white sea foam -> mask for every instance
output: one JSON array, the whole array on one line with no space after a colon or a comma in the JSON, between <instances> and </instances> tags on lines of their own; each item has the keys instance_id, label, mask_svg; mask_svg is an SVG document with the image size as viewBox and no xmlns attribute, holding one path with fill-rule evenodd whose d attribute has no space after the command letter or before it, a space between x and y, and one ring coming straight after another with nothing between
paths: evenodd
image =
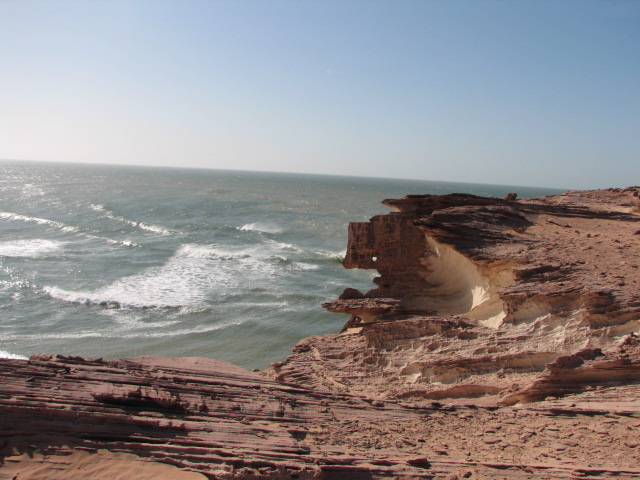
<instances>
[{"instance_id":1,"label":"white sea foam","mask_svg":"<svg viewBox=\"0 0 640 480\"><path fill-rule=\"evenodd\" d=\"M318 250L313 252L315 253L315 254L328 259L341 261L345 259L346 254L346 250L343 250L339 252L324 250Z\"/></svg>"},{"instance_id":2,"label":"white sea foam","mask_svg":"<svg viewBox=\"0 0 640 480\"><path fill-rule=\"evenodd\" d=\"M72 291L53 286L43 290L54 299L75 303L103 305L113 307L127 307L142 308L165 307L198 306L206 303L208 297L214 292L230 292L242 281L249 281L239 272L258 274L263 278L272 273L274 267L267 262L241 252L236 253L220 251L212 247L191 244L183 245L163 265L147 269L137 274L121 278L107 286L93 291Z\"/></svg>"},{"instance_id":3,"label":"white sea foam","mask_svg":"<svg viewBox=\"0 0 640 480\"><path fill-rule=\"evenodd\" d=\"M158 233L162 235L171 235L177 233L159 226L154 225L145 223L140 221L136 222L132 222L131 224L140 228L144 230L151 231L155 233Z\"/></svg>"},{"instance_id":4,"label":"white sea foam","mask_svg":"<svg viewBox=\"0 0 640 480\"><path fill-rule=\"evenodd\" d=\"M299 253L304 252L301 248L296 245L288 243L275 241L276 240L266 239L265 242L268 245L275 248L277 250L281 250Z\"/></svg>"},{"instance_id":5,"label":"white sea foam","mask_svg":"<svg viewBox=\"0 0 640 480\"><path fill-rule=\"evenodd\" d=\"M68 332L33 334L20 334L6 335L0 334L0 340L14 340L30 341L46 339L51 340L71 340L91 338L153 338L172 337L182 335L206 333L226 328L230 326L242 323L238 320L229 321L206 325L199 325L194 327L188 328L173 329L169 328L151 328L150 331L138 330L133 330L126 328L104 329L103 331L87 330ZM5 358L28 359L26 357L9 353L0 350L0 358Z\"/></svg>"},{"instance_id":6,"label":"white sea foam","mask_svg":"<svg viewBox=\"0 0 640 480\"><path fill-rule=\"evenodd\" d=\"M106 242L110 244L123 246L128 247L139 247L142 246L138 243L134 241L128 240L116 240L108 238L99 237L95 236L91 236L91 238L97 238L95 239L105 240Z\"/></svg>"},{"instance_id":7,"label":"white sea foam","mask_svg":"<svg viewBox=\"0 0 640 480\"><path fill-rule=\"evenodd\" d=\"M275 300L271 302L241 302L237 303L237 310L245 309L252 310L256 308L266 308L271 309L277 306L279 310L289 307L289 303L285 301L279 301Z\"/></svg>"},{"instance_id":8,"label":"white sea foam","mask_svg":"<svg viewBox=\"0 0 640 480\"><path fill-rule=\"evenodd\" d=\"M175 255L199 259L218 260L237 260L247 258L251 255L247 253L243 252L227 252L217 249L213 246L209 246L193 244L186 244L181 246Z\"/></svg>"},{"instance_id":9,"label":"white sea foam","mask_svg":"<svg viewBox=\"0 0 640 480\"><path fill-rule=\"evenodd\" d=\"M144 315L137 311L118 309L109 309L104 311L104 314L111 316L121 329L127 330L139 330L151 328L166 328L181 322L175 319L171 320L147 322L143 321Z\"/></svg>"},{"instance_id":10,"label":"white sea foam","mask_svg":"<svg viewBox=\"0 0 640 480\"><path fill-rule=\"evenodd\" d=\"M81 233L81 230L77 227L65 224L65 223L53 220L36 217L34 217L8 212L0 212L0 219L19 221L30 223L35 223L40 225L44 225L61 230L66 232ZM136 247L140 246L138 243L128 240L121 241L94 235L86 234L85 232L84 237L94 239L107 242L107 243L130 247Z\"/></svg>"},{"instance_id":11,"label":"white sea foam","mask_svg":"<svg viewBox=\"0 0 640 480\"><path fill-rule=\"evenodd\" d=\"M77 227L71 226L58 221L36 217L33 217L25 215L9 212L0 212L0 219L23 221L23 222L40 224L41 225L45 225L65 231L72 232L78 232L79 230Z\"/></svg>"},{"instance_id":12,"label":"white sea foam","mask_svg":"<svg viewBox=\"0 0 640 480\"><path fill-rule=\"evenodd\" d=\"M106 217L126 224L131 226L163 235L168 235L179 234L179 233L163 227L139 221L132 220L116 214L108 209L103 205L97 204L90 204L90 208L96 211L103 213Z\"/></svg>"},{"instance_id":13,"label":"white sea foam","mask_svg":"<svg viewBox=\"0 0 640 480\"><path fill-rule=\"evenodd\" d=\"M23 239L20 240L0 242L0 256L11 257L15 257L36 258L61 250L63 246L66 242L46 240L47 239Z\"/></svg>"},{"instance_id":14,"label":"white sea foam","mask_svg":"<svg viewBox=\"0 0 640 480\"><path fill-rule=\"evenodd\" d=\"M0 350L0 358L11 359L22 359L26 360L29 358L23 355L13 354L6 351Z\"/></svg>"},{"instance_id":15,"label":"white sea foam","mask_svg":"<svg viewBox=\"0 0 640 480\"><path fill-rule=\"evenodd\" d=\"M302 262L292 262L291 266L291 269L295 270L308 271L317 270L320 268L318 265Z\"/></svg>"},{"instance_id":16,"label":"white sea foam","mask_svg":"<svg viewBox=\"0 0 640 480\"><path fill-rule=\"evenodd\" d=\"M18 341L22 340L33 341L37 341L45 339L55 339L53 340L65 339L99 338L104 336L103 333L92 330L80 330L72 332L48 333L26 334L9 334L11 335L1 334L0 337L0 341Z\"/></svg>"},{"instance_id":17,"label":"white sea foam","mask_svg":"<svg viewBox=\"0 0 640 480\"><path fill-rule=\"evenodd\" d=\"M278 234L283 232L283 229L277 225L264 222L255 222L251 223L248 223L239 228L239 230L244 231L253 231L274 234Z\"/></svg>"}]
</instances>

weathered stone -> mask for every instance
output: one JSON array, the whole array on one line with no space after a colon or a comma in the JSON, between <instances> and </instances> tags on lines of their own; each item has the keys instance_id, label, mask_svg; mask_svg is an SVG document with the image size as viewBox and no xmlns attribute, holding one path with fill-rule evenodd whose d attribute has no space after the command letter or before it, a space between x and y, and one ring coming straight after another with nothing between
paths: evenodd
<instances>
[{"instance_id":1,"label":"weathered stone","mask_svg":"<svg viewBox=\"0 0 640 480\"><path fill-rule=\"evenodd\" d=\"M514 195L504 200L462 195L415 195L383 202L397 211L351 225L346 268L376 268L380 274L373 289L365 294L349 288L327 308L352 315L341 334L307 337L294 347L292 356L260 374L212 359L147 357L109 361L39 354L26 360L0 360L0 478L89 478L83 467L107 476L134 478L299 480L476 478L520 480L535 478L640 478L635 434L640 426L640 300L640 248L636 235L640 221L638 187L570 193L559 196L519 201Z\"/></svg>"},{"instance_id":2,"label":"weathered stone","mask_svg":"<svg viewBox=\"0 0 640 480\"><path fill-rule=\"evenodd\" d=\"M640 244L633 240L639 220L633 188L600 191L568 192L561 196L509 201L465 195L414 195L382 202L398 211L350 225L349 245L344 263L345 267L377 269L376 287L364 294L348 288L340 298L324 305L331 311L352 315L343 331L352 335L313 337L302 341L313 353L296 353L276 369L277 373L305 385L404 400L452 399L511 404L557 398L596 385L605 386L640 380L640 354L633 341L640 328L639 272ZM575 229L557 229L559 224L571 224ZM619 242L627 246L621 251L611 246Z\"/></svg>"}]
</instances>

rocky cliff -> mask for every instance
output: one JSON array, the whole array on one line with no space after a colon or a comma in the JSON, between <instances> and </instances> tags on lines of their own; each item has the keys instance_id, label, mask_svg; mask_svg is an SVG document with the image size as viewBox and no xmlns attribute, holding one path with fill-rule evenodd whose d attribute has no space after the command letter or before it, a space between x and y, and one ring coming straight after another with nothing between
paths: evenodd
<instances>
[{"instance_id":1,"label":"rocky cliff","mask_svg":"<svg viewBox=\"0 0 640 480\"><path fill-rule=\"evenodd\" d=\"M475 479L640 478L640 205L636 188L566 193L559 196L519 200L512 194L505 200L457 194L440 196L418 195L383 202L395 211L349 227L349 241L344 267L377 269L374 289L363 293L348 287L340 298L324 305L331 311L349 315L342 333L302 339L289 358L263 372L251 372L216 360L151 357L108 361L35 354L30 360L0 360L0 479L72 478L353 479Z\"/></svg>"},{"instance_id":2,"label":"rocky cliff","mask_svg":"<svg viewBox=\"0 0 640 480\"><path fill-rule=\"evenodd\" d=\"M324 304L330 311L351 314L342 334L305 339L295 347L293 356L272 368L272 376L316 388L326 388L384 398L410 399L417 402L435 399L466 403L471 397L486 404L509 405L577 392L599 385L608 386L640 381L639 337L640 325L640 215L636 188L587 192L570 192L561 196L521 200L503 200L456 194L440 196L418 195L382 202L397 211L374 217L367 223L351 223L345 267L376 269L379 274L374 280L377 287L365 293L347 288L338 300Z\"/></svg>"}]
</instances>

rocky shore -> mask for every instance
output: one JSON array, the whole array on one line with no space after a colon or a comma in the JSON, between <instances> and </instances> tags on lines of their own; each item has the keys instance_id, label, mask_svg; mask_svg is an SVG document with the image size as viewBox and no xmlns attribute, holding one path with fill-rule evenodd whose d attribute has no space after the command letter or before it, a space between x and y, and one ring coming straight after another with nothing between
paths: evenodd
<instances>
[{"instance_id":1,"label":"rocky shore","mask_svg":"<svg viewBox=\"0 0 640 480\"><path fill-rule=\"evenodd\" d=\"M637 187L592 191L571 191L558 196L519 200L513 194L502 200L458 194L438 196L418 195L383 202L395 211L350 225L345 267L377 269L376 287L367 293L347 288L340 298L325 305L330 311L351 315L342 332L305 339L293 347L292 356L259 373L210 359L147 357L111 361L39 354L28 360L0 360L0 479L172 478L251 479L477 479L640 478L640 202Z\"/></svg>"}]
</instances>

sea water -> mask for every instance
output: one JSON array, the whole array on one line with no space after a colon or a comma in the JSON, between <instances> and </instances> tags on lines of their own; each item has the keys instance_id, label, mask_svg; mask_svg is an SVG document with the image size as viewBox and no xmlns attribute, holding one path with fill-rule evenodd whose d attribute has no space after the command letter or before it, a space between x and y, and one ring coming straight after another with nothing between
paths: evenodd
<instances>
[{"instance_id":1,"label":"sea water","mask_svg":"<svg viewBox=\"0 0 640 480\"><path fill-rule=\"evenodd\" d=\"M120 358L151 354L170 356L202 356L226 360L247 368L264 368L271 362L285 359L292 346L306 336L339 332L348 316L326 312L320 303L336 298L346 286L370 290L374 271L345 270L340 263L345 254L348 222L365 220L390 210L379 203L386 198L400 198L408 194L440 194L459 192L502 197L513 190L523 197L559 193L554 189L349 177L213 170L19 162L0 162L0 357L22 358L37 352L109 358Z\"/></svg>"}]
</instances>

